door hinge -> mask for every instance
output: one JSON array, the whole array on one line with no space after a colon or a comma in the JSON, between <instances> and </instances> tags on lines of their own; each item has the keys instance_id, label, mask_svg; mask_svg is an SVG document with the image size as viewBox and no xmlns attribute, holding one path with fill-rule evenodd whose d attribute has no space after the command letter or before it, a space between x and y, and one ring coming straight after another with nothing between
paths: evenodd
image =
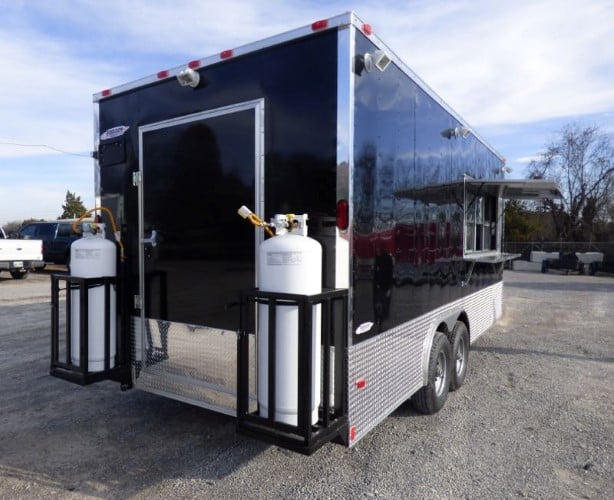
<instances>
[{"instance_id":1,"label":"door hinge","mask_svg":"<svg viewBox=\"0 0 614 500\"><path fill-rule=\"evenodd\" d=\"M139 295L134 295L134 308L137 309L141 309L142 307L142 303L141 296Z\"/></svg>"},{"instance_id":2,"label":"door hinge","mask_svg":"<svg viewBox=\"0 0 614 500\"><path fill-rule=\"evenodd\" d=\"M142 181L142 176L140 171L135 171L134 173L133 171L132 178L133 186L137 187L140 186L140 185Z\"/></svg>"}]
</instances>

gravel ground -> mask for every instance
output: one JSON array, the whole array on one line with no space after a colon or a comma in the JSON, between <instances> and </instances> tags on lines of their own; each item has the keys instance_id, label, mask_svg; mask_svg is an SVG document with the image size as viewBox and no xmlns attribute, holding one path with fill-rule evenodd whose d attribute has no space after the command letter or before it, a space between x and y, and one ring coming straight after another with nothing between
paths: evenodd
<instances>
[{"instance_id":1,"label":"gravel ground","mask_svg":"<svg viewBox=\"0 0 614 500\"><path fill-rule=\"evenodd\" d=\"M614 277L505 272L505 317L473 346L466 385L449 398L445 408L435 416L420 416L405 403L352 449L329 443L309 458L237 435L232 418L136 390L123 392L111 381L83 388L49 376L49 276L39 272L22 281L0 276L0 498L242 498L612 498L614 494L614 336L609 327L614 307Z\"/></svg>"}]
</instances>

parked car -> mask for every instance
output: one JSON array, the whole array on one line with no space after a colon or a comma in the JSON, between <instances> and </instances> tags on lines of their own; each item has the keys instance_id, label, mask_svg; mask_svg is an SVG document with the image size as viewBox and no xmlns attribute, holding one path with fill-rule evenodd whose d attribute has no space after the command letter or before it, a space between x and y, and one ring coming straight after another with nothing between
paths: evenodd
<instances>
[{"instance_id":1,"label":"parked car","mask_svg":"<svg viewBox=\"0 0 614 500\"><path fill-rule=\"evenodd\" d=\"M602 262L591 262L589 265L589 274L594 276L597 272L614 273L614 254L605 254Z\"/></svg>"},{"instance_id":2,"label":"parked car","mask_svg":"<svg viewBox=\"0 0 614 500\"><path fill-rule=\"evenodd\" d=\"M558 258L547 258L542 261L542 273L547 273L549 269L553 269L566 271L568 275L571 272L577 272L580 274L584 274L584 263L582 263L574 252L567 253L560 253Z\"/></svg>"},{"instance_id":3,"label":"parked car","mask_svg":"<svg viewBox=\"0 0 614 500\"><path fill-rule=\"evenodd\" d=\"M13 279L22 279L27 277L29 271L44 267L42 248L42 242L38 240L31 240L26 242L15 239L9 239L0 225L0 271L5 270L9 272Z\"/></svg>"},{"instance_id":4,"label":"parked car","mask_svg":"<svg viewBox=\"0 0 614 500\"><path fill-rule=\"evenodd\" d=\"M19 238L24 239L37 239L43 241L43 259L45 263L64 264L68 265L70 260L70 247L73 241L79 238L80 234L75 232L73 229L74 220L55 220L57 221L35 222L26 225L21 228L18 233Z\"/></svg>"}]
</instances>

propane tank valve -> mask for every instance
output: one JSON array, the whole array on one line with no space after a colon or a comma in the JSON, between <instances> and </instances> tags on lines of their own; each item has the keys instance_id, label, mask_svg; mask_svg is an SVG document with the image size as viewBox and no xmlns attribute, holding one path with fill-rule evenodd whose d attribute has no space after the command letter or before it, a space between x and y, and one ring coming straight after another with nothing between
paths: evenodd
<instances>
[{"instance_id":1,"label":"propane tank valve","mask_svg":"<svg viewBox=\"0 0 614 500\"><path fill-rule=\"evenodd\" d=\"M270 237L275 235L271 229L272 224L268 224L262 220L259 216L254 213L247 207L243 205L236 211L239 215L250 222L257 227L263 227L265 231Z\"/></svg>"}]
</instances>

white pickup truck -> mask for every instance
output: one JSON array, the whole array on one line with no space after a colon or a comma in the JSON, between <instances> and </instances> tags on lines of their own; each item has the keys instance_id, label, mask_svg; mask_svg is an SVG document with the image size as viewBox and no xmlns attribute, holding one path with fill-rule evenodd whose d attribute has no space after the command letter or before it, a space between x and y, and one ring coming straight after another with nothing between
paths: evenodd
<instances>
[{"instance_id":1,"label":"white pickup truck","mask_svg":"<svg viewBox=\"0 0 614 500\"><path fill-rule=\"evenodd\" d=\"M42 248L42 240L34 240L9 239L0 225L0 271L5 270L9 272L14 279L22 279L26 277L29 271L37 268L41 268L45 266L43 259Z\"/></svg>"}]
</instances>

